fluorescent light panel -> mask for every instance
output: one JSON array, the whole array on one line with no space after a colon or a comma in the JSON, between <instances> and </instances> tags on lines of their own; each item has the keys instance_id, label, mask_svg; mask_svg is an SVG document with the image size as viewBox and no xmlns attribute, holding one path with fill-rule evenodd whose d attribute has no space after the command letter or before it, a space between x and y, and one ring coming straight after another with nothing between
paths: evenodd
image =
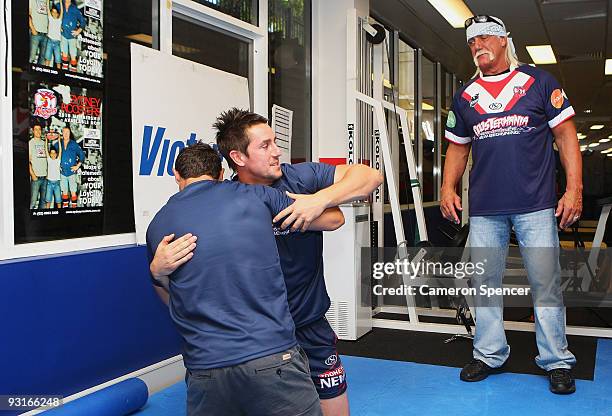
<instances>
[{"instance_id":1,"label":"fluorescent light panel","mask_svg":"<svg viewBox=\"0 0 612 416\"><path fill-rule=\"evenodd\" d=\"M556 64L557 62L551 45L534 45L532 46L526 46L526 48L533 61L536 65L545 64Z\"/></svg>"},{"instance_id":2,"label":"fluorescent light panel","mask_svg":"<svg viewBox=\"0 0 612 416\"><path fill-rule=\"evenodd\" d=\"M603 138L599 140L599 143L605 143L610 142L611 139L609 138Z\"/></svg>"},{"instance_id":3,"label":"fluorescent light panel","mask_svg":"<svg viewBox=\"0 0 612 416\"><path fill-rule=\"evenodd\" d=\"M442 15L453 28L463 28L466 20L474 15L473 14L465 3L461 0L428 0L429 3Z\"/></svg>"},{"instance_id":4,"label":"fluorescent light panel","mask_svg":"<svg viewBox=\"0 0 612 416\"><path fill-rule=\"evenodd\" d=\"M593 143L591 143L587 146L591 148L599 146L599 143L597 142Z\"/></svg>"},{"instance_id":5,"label":"fluorescent light panel","mask_svg":"<svg viewBox=\"0 0 612 416\"><path fill-rule=\"evenodd\" d=\"M590 128L590 130L600 130L604 128L604 125L600 125L601 124L597 125L592 125Z\"/></svg>"},{"instance_id":6,"label":"fluorescent light panel","mask_svg":"<svg viewBox=\"0 0 612 416\"><path fill-rule=\"evenodd\" d=\"M612 75L612 59L606 59L605 64L605 75Z\"/></svg>"},{"instance_id":7,"label":"fluorescent light panel","mask_svg":"<svg viewBox=\"0 0 612 416\"><path fill-rule=\"evenodd\" d=\"M606 154L612 152L612 148L609 148L600 152L603 154Z\"/></svg>"}]
</instances>

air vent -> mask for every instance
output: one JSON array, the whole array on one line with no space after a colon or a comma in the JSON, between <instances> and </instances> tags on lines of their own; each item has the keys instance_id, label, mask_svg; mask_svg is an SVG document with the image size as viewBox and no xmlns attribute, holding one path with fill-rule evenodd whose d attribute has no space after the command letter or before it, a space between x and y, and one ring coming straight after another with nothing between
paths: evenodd
<instances>
[{"instance_id":1,"label":"air vent","mask_svg":"<svg viewBox=\"0 0 612 416\"><path fill-rule=\"evenodd\" d=\"M348 302L340 301L332 301L329 309L326 314L326 318L337 335L337 336L341 338L349 336L349 306Z\"/></svg>"},{"instance_id":2,"label":"air vent","mask_svg":"<svg viewBox=\"0 0 612 416\"><path fill-rule=\"evenodd\" d=\"M594 61L603 60L604 56L603 52L599 51L580 55L570 55L558 54L557 57L560 62L575 62Z\"/></svg>"}]
</instances>

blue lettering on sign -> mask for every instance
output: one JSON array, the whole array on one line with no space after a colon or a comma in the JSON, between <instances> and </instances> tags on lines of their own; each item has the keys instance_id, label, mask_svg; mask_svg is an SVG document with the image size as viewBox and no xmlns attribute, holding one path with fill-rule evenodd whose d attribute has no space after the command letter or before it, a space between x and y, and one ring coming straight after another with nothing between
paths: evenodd
<instances>
[{"instance_id":1,"label":"blue lettering on sign","mask_svg":"<svg viewBox=\"0 0 612 416\"><path fill-rule=\"evenodd\" d=\"M174 176L173 169L175 160L180 150L197 142L197 137L196 133L191 133L189 138L185 141L176 141L171 145L170 139L164 139L166 128L158 126L153 136L154 126L145 125L143 133L142 146L139 175L144 176L150 176L152 172L159 155L159 164L156 176L163 176L165 171L169 176ZM160 147L162 148L161 155L159 154Z\"/></svg>"}]
</instances>

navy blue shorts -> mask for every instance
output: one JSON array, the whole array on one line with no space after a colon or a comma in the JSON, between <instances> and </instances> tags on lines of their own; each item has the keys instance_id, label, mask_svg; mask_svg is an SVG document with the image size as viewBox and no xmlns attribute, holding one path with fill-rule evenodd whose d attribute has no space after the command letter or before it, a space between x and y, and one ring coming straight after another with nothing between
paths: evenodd
<instances>
[{"instance_id":1,"label":"navy blue shorts","mask_svg":"<svg viewBox=\"0 0 612 416\"><path fill-rule=\"evenodd\" d=\"M306 353L309 361L311 376L319 396L322 400L335 398L343 394L347 389L346 376L336 347L337 337L333 330L326 319L322 318L307 325L296 329L296 337L299 344Z\"/></svg>"}]
</instances>

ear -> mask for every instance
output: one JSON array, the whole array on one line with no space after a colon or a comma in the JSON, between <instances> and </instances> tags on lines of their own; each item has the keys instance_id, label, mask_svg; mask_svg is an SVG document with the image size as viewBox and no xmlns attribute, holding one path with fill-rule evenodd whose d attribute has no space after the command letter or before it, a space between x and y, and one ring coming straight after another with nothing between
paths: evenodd
<instances>
[{"instance_id":1,"label":"ear","mask_svg":"<svg viewBox=\"0 0 612 416\"><path fill-rule=\"evenodd\" d=\"M238 166L242 167L246 164L244 160L245 156L240 152L236 150L229 151L229 155L233 162Z\"/></svg>"},{"instance_id":2,"label":"ear","mask_svg":"<svg viewBox=\"0 0 612 416\"><path fill-rule=\"evenodd\" d=\"M182 179L180 175L177 170L173 168L173 172L175 181L179 187L180 187Z\"/></svg>"},{"instance_id":3,"label":"ear","mask_svg":"<svg viewBox=\"0 0 612 416\"><path fill-rule=\"evenodd\" d=\"M224 173L225 169L224 171L224 168L221 168L220 173L218 179L219 181L223 181Z\"/></svg>"}]
</instances>

